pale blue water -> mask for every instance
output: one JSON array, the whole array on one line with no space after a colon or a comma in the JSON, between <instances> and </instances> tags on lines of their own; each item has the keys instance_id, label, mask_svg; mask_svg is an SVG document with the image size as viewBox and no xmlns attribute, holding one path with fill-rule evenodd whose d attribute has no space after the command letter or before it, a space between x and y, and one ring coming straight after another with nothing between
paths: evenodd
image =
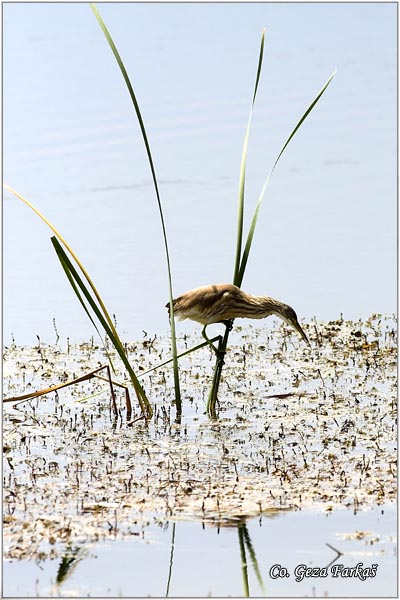
<instances>
[{"instance_id":1,"label":"pale blue water","mask_svg":"<svg viewBox=\"0 0 400 600\"><path fill-rule=\"evenodd\" d=\"M90 545L79 544L68 550L77 549L76 559L62 585L56 586L61 559L50 560L37 564L33 561L5 561L3 591L9 597L49 596L136 597L245 597L239 540L237 528L202 527L201 523L177 522L173 539L173 525L170 521L167 528L152 526L141 531L140 527L131 526L139 535L125 541L118 540ZM388 505L354 514L352 510L336 511L332 513L317 513L306 510L247 521L248 534L265 592L257 578L249 548L245 546L247 573L250 597L397 597L396 557L396 509ZM348 571L342 571L348 576L334 575L329 565L339 565L348 570L360 563L363 570L377 564L375 576L363 580ZM325 576L323 571L296 581L295 569L299 565L322 569L328 567ZM274 577L279 571L273 565L279 565L287 570L288 577ZM339 558L334 549L343 553Z\"/></svg>"},{"instance_id":2,"label":"pale blue water","mask_svg":"<svg viewBox=\"0 0 400 600\"><path fill-rule=\"evenodd\" d=\"M372 312L396 311L396 137L397 7L396 3L242 4L115 4L98 5L123 58L143 112L158 176L171 250L175 294L206 283L232 280L234 258L238 175L243 139L252 95L262 27L267 27L265 58L250 140L247 187L248 208L253 207L268 172L293 125L334 70L338 70L335 79L286 152L273 177L260 218L243 288L255 294L268 294L292 304L300 317L325 319L366 317ZM168 297L166 269L158 211L144 148L129 96L112 54L88 4L3 4L4 180L38 206L59 229L83 261L126 338L168 331L164 305ZM4 198L3 251L4 342L34 343L38 333L45 342L54 341L53 316L62 339L81 340L94 332L68 285L50 243L50 232L30 210L6 193ZM192 324L179 324L178 332L191 331Z\"/></svg>"}]
</instances>

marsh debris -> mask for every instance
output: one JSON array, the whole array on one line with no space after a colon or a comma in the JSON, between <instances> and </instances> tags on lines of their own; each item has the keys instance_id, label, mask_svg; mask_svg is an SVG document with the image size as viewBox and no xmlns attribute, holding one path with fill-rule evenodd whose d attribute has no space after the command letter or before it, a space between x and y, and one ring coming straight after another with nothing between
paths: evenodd
<instances>
[{"instance_id":1,"label":"marsh debris","mask_svg":"<svg viewBox=\"0 0 400 600\"><path fill-rule=\"evenodd\" d=\"M313 322L304 326L312 344L311 351L283 324L274 324L273 328L246 326L233 331L220 390L217 420L210 420L204 413L212 375L212 355L207 347L181 359L183 415L180 423L174 421L172 369L165 367L144 376L142 380L155 409L152 422L137 421L131 428L126 425L124 393L117 393L117 415L111 410L110 395L106 382L93 379L20 405L4 405L3 471L4 503L4 552L8 559L28 558L38 560L59 556L59 544L77 546L103 540L136 536L143 540L148 523L164 524L171 519L194 519L217 526L268 511L298 510L308 506L325 512L347 507L355 509L396 501L397 371L396 321L393 316L372 315L366 322L345 321ZM66 376L76 378L104 363L104 352L92 343L47 346L42 339L36 347L19 347L14 344L4 350L4 395L9 397L63 381ZM168 339L153 338L150 349L145 340L127 344L135 371L147 370L169 355ZM178 344L196 345L199 338L186 336ZM122 367L116 377L124 383Z\"/></svg>"}]
</instances>

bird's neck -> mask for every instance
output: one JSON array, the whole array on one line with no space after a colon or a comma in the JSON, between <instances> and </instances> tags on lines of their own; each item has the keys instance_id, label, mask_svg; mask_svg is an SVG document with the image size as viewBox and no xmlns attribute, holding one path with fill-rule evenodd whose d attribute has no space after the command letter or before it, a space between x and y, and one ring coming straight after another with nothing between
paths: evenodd
<instances>
[{"instance_id":1,"label":"bird's neck","mask_svg":"<svg viewBox=\"0 0 400 600\"><path fill-rule=\"evenodd\" d=\"M278 300L267 296L258 296L248 295L248 301L258 312L253 314L255 318L264 318L274 314L281 316L283 312L286 305Z\"/></svg>"}]
</instances>

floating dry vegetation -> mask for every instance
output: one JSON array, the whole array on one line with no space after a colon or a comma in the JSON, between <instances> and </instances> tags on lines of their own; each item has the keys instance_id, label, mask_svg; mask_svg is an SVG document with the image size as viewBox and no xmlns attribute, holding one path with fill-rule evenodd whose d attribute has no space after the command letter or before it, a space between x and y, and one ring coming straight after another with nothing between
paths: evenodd
<instances>
[{"instance_id":1,"label":"floating dry vegetation","mask_svg":"<svg viewBox=\"0 0 400 600\"><path fill-rule=\"evenodd\" d=\"M142 534L147 524L162 523L172 519L192 519L223 525L265 512L313 507L324 512L347 507L359 508L396 501L396 414L397 354L395 317L374 314L365 322L338 320L326 323L314 321L304 326L313 348L306 347L294 332L280 322L270 327L236 326L228 352L217 408L219 417L213 421L204 413L212 376L213 354L208 347L180 359L183 413L180 424L175 419L172 369L165 367L142 377L153 404L155 418L147 423L142 420L126 426L124 393L117 391L118 415L111 410L109 386L103 381L93 379L28 402L4 405L4 550L7 558L32 558L37 560L58 556L60 544L78 544ZM105 352L94 343L46 345L40 342L34 347L7 346L4 352L4 397L11 397L77 377L105 363ZM146 338L127 345L129 358L137 372L144 371L169 358L168 340ZM199 340L195 336L178 339L180 350L193 345Z\"/></svg>"}]
</instances>

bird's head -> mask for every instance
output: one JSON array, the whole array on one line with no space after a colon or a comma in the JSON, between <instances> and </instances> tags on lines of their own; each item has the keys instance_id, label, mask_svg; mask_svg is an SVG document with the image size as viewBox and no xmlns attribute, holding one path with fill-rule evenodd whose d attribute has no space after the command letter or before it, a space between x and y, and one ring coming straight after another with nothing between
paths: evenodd
<instances>
[{"instance_id":1,"label":"bird's head","mask_svg":"<svg viewBox=\"0 0 400 600\"><path fill-rule=\"evenodd\" d=\"M296 314L292 307L283 303L279 303L274 312L279 316L289 325L295 329L301 336L306 343L311 347L311 345L305 333L300 325Z\"/></svg>"}]
</instances>

